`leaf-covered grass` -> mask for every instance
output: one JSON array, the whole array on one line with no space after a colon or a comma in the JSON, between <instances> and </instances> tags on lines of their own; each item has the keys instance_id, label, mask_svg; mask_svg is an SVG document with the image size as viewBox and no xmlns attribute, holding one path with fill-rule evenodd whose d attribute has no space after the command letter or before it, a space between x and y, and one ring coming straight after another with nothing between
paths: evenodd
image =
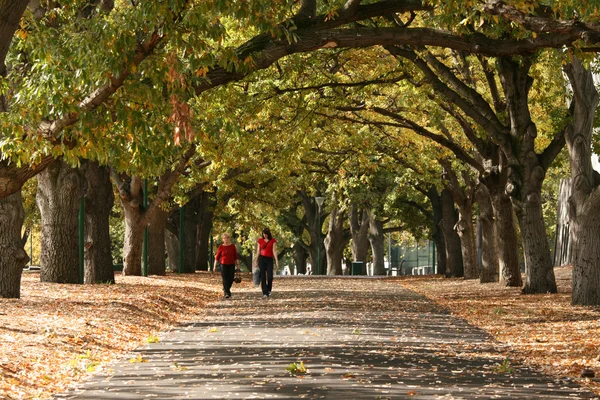
<instances>
[{"instance_id":1,"label":"leaf-covered grass","mask_svg":"<svg viewBox=\"0 0 600 400\"><path fill-rule=\"evenodd\" d=\"M158 333L176 324L198 319L205 308L205 304L219 297L220 276L200 273L191 275L173 275L145 278L116 276L117 285L72 285L39 283L39 274L23 274L21 299L0 299L0 399L48 399L51 394L64 391L68 385L79 381L88 374L99 370L110 361L141 345L159 341ZM130 362L146 362L142 358Z\"/></svg>"},{"instance_id":2,"label":"leaf-covered grass","mask_svg":"<svg viewBox=\"0 0 600 400\"><path fill-rule=\"evenodd\" d=\"M600 384L594 380L580 377L581 372L586 368L594 369L596 377L600 377L600 308L596 307L571 306L571 267L555 268L559 294L521 295L520 288L508 288L496 283L480 284L478 280L449 279L430 276L409 277L401 280L403 285L420 293L449 309L453 314L487 331L497 340L507 344L512 348L511 358L540 369L549 374L561 377L570 376L600 395ZM511 368L508 360L506 365L499 365L503 369Z\"/></svg>"}]
</instances>

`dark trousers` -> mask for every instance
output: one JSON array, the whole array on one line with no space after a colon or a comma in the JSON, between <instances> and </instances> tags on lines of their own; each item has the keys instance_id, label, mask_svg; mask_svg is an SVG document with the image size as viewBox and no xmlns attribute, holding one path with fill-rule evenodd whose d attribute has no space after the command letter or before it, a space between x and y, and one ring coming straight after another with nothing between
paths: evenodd
<instances>
[{"instance_id":1,"label":"dark trousers","mask_svg":"<svg viewBox=\"0 0 600 400\"><path fill-rule=\"evenodd\" d=\"M224 295L231 295L231 288L233 283L235 272L235 264L221 264L221 272L223 285Z\"/></svg>"},{"instance_id":2,"label":"dark trousers","mask_svg":"<svg viewBox=\"0 0 600 400\"><path fill-rule=\"evenodd\" d=\"M273 270L273 258L263 256L259 256L258 261L258 265L260 270L260 274L261 286L263 294L264 295L270 294L272 290Z\"/></svg>"}]
</instances>

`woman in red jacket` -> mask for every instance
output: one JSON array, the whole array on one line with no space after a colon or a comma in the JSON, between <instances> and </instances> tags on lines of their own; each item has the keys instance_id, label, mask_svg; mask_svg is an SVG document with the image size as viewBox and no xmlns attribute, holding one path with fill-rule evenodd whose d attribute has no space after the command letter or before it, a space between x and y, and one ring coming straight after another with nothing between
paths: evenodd
<instances>
[{"instance_id":1,"label":"woman in red jacket","mask_svg":"<svg viewBox=\"0 0 600 400\"><path fill-rule=\"evenodd\" d=\"M279 269L277 254L276 241L268 228L264 228L262 232L262 237L258 239L258 241L255 253L254 266L258 266L260 270L260 276L262 292L264 297L270 297L272 288L273 270L274 262Z\"/></svg>"},{"instance_id":2,"label":"woman in red jacket","mask_svg":"<svg viewBox=\"0 0 600 400\"><path fill-rule=\"evenodd\" d=\"M215 256L214 271L216 271L217 263L221 263L221 272L223 285L224 295L225 298L231 298L231 288L234 279L236 264L239 269L239 258L236 247L231 241L230 233L225 233L222 235L223 243L219 246Z\"/></svg>"}]
</instances>

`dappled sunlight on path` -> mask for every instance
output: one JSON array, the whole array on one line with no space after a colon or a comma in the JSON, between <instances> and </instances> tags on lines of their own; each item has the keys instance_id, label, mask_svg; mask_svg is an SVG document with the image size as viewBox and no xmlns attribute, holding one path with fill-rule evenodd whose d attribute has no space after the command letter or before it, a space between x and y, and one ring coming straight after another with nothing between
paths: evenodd
<instances>
[{"instance_id":1,"label":"dappled sunlight on path","mask_svg":"<svg viewBox=\"0 0 600 400\"><path fill-rule=\"evenodd\" d=\"M462 399L492 398L547 399L594 397L567 380L557 381L529 369L519 367L506 358L507 350L485 333L450 315L423 297L403 288L396 282L385 279L280 279L275 281L273 297L265 299L251 286L234 287L233 299L219 301L208 306L206 314L201 320L161 335L160 342L144 346L114 365L109 375L95 377L76 390L58 398L98 399L179 398L205 399L222 398L266 398L391 399L440 397Z\"/></svg>"}]
</instances>

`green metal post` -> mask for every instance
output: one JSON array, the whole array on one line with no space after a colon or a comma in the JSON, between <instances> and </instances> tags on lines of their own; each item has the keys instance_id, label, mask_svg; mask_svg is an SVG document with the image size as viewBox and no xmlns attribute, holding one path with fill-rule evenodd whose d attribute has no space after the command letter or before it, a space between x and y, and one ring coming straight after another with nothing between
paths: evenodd
<instances>
[{"instance_id":1,"label":"green metal post","mask_svg":"<svg viewBox=\"0 0 600 400\"><path fill-rule=\"evenodd\" d=\"M321 244L321 232L320 213L320 208L319 206L318 217L318 230L319 228L318 235L318 241L317 245L318 249L318 266L317 270L319 275L322 275L321 270L320 250Z\"/></svg>"},{"instance_id":2,"label":"green metal post","mask_svg":"<svg viewBox=\"0 0 600 400\"><path fill-rule=\"evenodd\" d=\"M184 231L183 227L184 223L184 208L183 205L180 209L179 228L179 252L178 269L178 273L183 273L184 249L183 245L184 241Z\"/></svg>"},{"instance_id":3,"label":"green metal post","mask_svg":"<svg viewBox=\"0 0 600 400\"><path fill-rule=\"evenodd\" d=\"M84 284L84 243L85 211L85 198L83 195L80 200L80 204L78 220L79 258L79 283Z\"/></svg>"},{"instance_id":4,"label":"green metal post","mask_svg":"<svg viewBox=\"0 0 600 400\"><path fill-rule=\"evenodd\" d=\"M144 232L143 240L142 269L142 276L147 277L148 275L148 226L146 226ZM145 211L148 207L148 190L147 179L144 180L143 197L143 205Z\"/></svg>"}]
</instances>

